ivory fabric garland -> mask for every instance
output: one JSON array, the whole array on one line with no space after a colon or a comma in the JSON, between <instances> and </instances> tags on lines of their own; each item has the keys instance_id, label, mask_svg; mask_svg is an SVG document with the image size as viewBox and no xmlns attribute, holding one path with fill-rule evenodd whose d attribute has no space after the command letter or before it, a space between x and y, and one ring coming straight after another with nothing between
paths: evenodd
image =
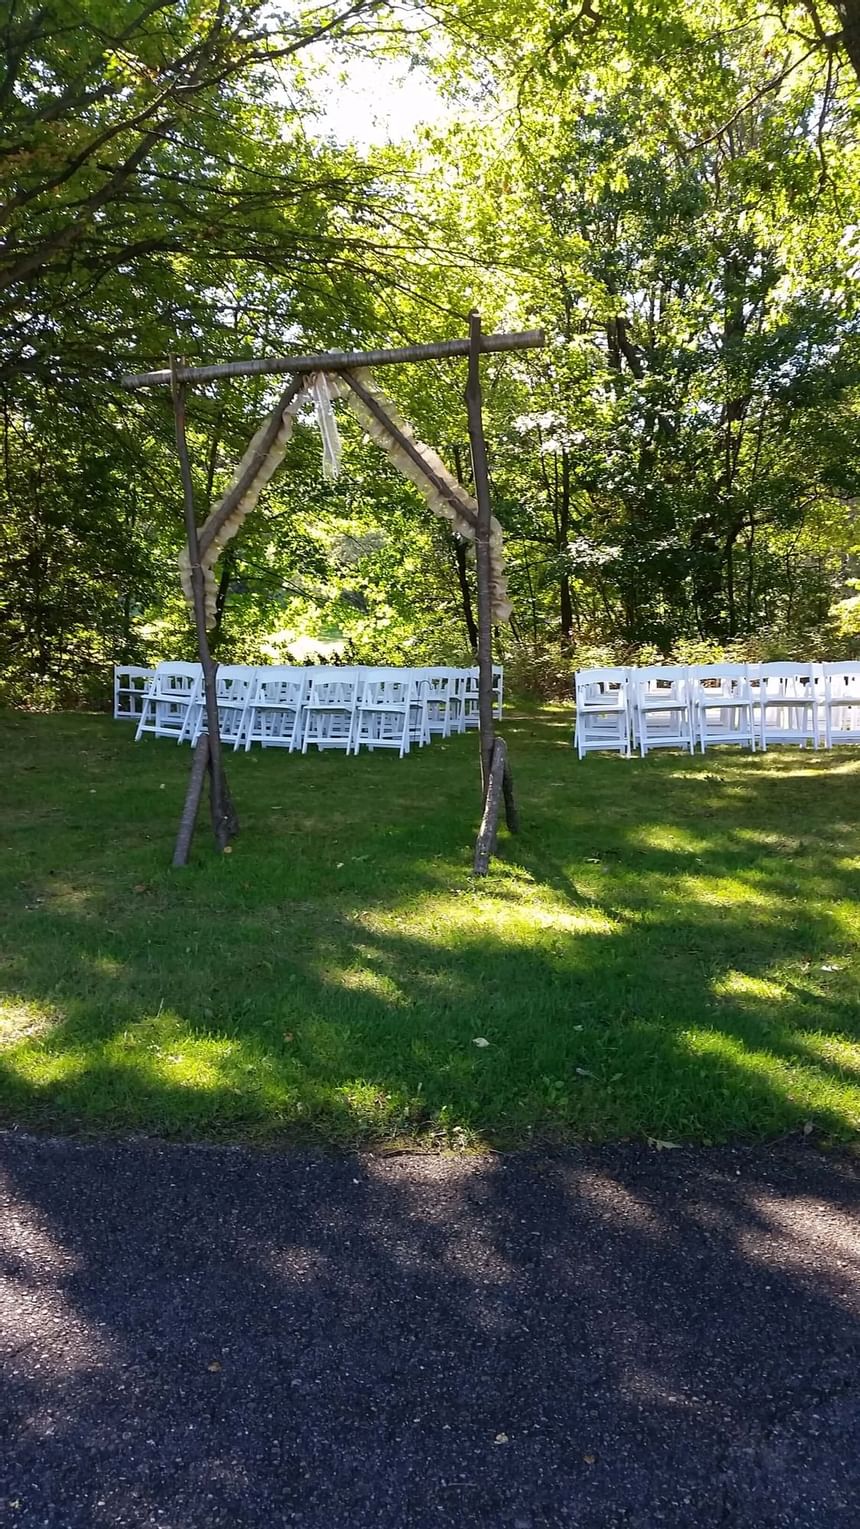
<instances>
[{"instance_id":1,"label":"ivory fabric garland","mask_svg":"<svg viewBox=\"0 0 860 1529\"><path fill-rule=\"evenodd\" d=\"M217 599L217 584L214 574L214 567L223 548L237 533L249 513L256 505L263 490L282 461L294 428L296 414L300 399L296 398L284 409L280 427L271 447L254 478L230 517L219 530L200 560L203 573L207 629L214 625ZM252 439L236 469L224 494L212 509L202 530L217 516L222 505L232 489L240 482L246 467L253 459L259 441L267 427L268 421L264 421ZM185 545L178 558L181 585L187 602L193 606L193 597L189 551Z\"/></svg>"},{"instance_id":2,"label":"ivory fabric garland","mask_svg":"<svg viewBox=\"0 0 860 1529\"><path fill-rule=\"evenodd\" d=\"M461 537L474 544L477 502L457 481L433 449L420 441L389 399L378 386L368 370L355 373L393 427L411 442L433 476L448 489L449 499L397 441L396 434L374 415L339 374L319 372L309 377L304 390L285 407L276 438L245 493L201 557L207 628L214 624L218 589L213 569L224 546L235 536L283 459L303 400L312 398L323 441L325 477L336 478L340 467L340 442L330 400L341 397L371 440L375 441L407 480L414 484L433 513L448 522ZM490 528L491 610L495 622L507 621L511 613L504 571L502 528L494 515ZM235 471L226 491L212 510L202 530L218 515L222 504L241 479L268 424L266 420L256 432ZM180 580L186 600L193 605L190 561L187 546L179 555ZM463 505L465 513L459 514L455 503Z\"/></svg>"},{"instance_id":3,"label":"ivory fabric garland","mask_svg":"<svg viewBox=\"0 0 860 1529\"><path fill-rule=\"evenodd\" d=\"M470 542L476 541L474 521L478 512L477 502L452 475L436 452L416 437L410 425L403 419L390 399L382 392L369 371L357 371L356 375L375 399L397 430L412 442L434 476L443 482L453 496L472 512L472 519L459 515L450 501L422 471L382 423L368 410L363 401L341 380L341 395L369 437L378 444L401 473L415 485L434 514L450 523L461 537ZM501 623L510 617L512 606L508 598L503 563L503 534L499 521L493 515L490 530L491 606L494 621Z\"/></svg>"}]
</instances>

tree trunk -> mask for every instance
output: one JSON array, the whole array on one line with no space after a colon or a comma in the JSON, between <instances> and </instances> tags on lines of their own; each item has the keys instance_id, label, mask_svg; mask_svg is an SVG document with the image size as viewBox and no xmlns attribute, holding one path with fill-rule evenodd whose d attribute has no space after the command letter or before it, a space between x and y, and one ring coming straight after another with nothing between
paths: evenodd
<instances>
[{"instance_id":1,"label":"tree trunk","mask_svg":"<svg viewBox=\"0 0 860 1529\"><path fill-rule=\"evenodd\" d=\"M473 658L478 654L478 629L475 621L468 578L467 545L462 539L454 535L453 540L453 548L462 605L462 610L470 648Z\"/></svg>"},{"instance_id":2,"label":"tree trunk","mask_svg":"<svg viewBox=\"0 0 860 1529\"><path fill-rule=\"evenodd\" d=\"M562 451L561 464L561 486L557 529L558 551L560 557L566 558L568 554L570 531L571 490L570 481L570 460L568 450ZM560 576L560 625L562 640L569 643L572 635L573 621L570 576L565 564Z\"/></svg>"},{"instance_id":3,"label":"tree trunk","mask_svg":"<svg viewBox=\"0 0 860 1529\"><path fill-rule=\"evenodd\" d=\"M564 641L569 642L572 636L573 622L573 610L571 596L570 580L567 572L563 572L560 581L560 616L561 634Z\"/></svg>"},{"instance_id":4,"label":"tree trunk","mask_svg":"<svg viewBox=\"0 0 860 1529\"><path fill-rule=\"evenodd\" d=\"M749 534L747 540L746 600L746 632L751 633L753 622L753 603L755 584L755 520L754 513L751 507L749 517Z\"/></svg>"},{"instance_id":5,"label":"tree trunk","mask_svg":"<svg viewBox=\"0 0 860 1529\"><path fill-rule=\"evenodd\" d=\"M842 41L844 49L859 81L860 79L860 0L835 0L835 8L842 25Z\"/></svg>"},{"instance_id":6,"label":"tree trunk","mask_svg":"<svg viewBox=\"0 0 860 1529\"><path fill-rule=\"evenodd\" d=\"M728 635L730 639L734 639L736 632L735 592L734 567L734 540L730 539L727 543L725 560L726 566Z\"/></svg>"},{"instance_id":7,"label":"tree trunk","mask_svg":"<svg viewBox=\"0 0 860 1529\"><path fill-rule=\"evenodd\" d=\"M468 579L468 551L466 541L452 532L452 542L464 620L466 627L470 649L474 658L477 654L478 644L478 632L473 611L471 592ZM458 443L453 443L452 452L456 477L461 486L465 487L463 472L461 447Z\"/></svg>"},{"instance_id":8,"label":"tree trunk","mask_svg":"<svg viewBox=\"0 0 860 1529\"><path fill-rule=\"evenodd\" d=\"M231 543L224 552L221 562L221 570L216 598L214 623L212 637L213 647L220 646L223 636L225 608L233 573L235 568L235 550Z\"/></svg>"},{"instance_id":9,"label":"tree trunk","mask_svg":"<svg viewBox=\"0 0 860 1529\"><path fill-rule=\"evenodd\" d=\"M523 543L523 559L529 594L532 635L533 644L537 647L539 631L538 621L537 604L528 552L527 544Z\"/></svg>"}]
</instances>

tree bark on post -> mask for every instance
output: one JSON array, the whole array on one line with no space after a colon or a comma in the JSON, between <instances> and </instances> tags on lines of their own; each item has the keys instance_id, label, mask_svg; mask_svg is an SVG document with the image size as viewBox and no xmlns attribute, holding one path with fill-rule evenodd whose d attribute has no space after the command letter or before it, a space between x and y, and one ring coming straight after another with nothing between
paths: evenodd
<instances>
[{"instance_id":1,"label":"tree bark on post","mask_svg":"<svg viewBox=\"0 0 860 1529\"><path fill-rule=\"evenodd\" d=\"M465 356L469 355L469 340L458 339L366 352L343 352L329 351L301 356L250 358L195 367L181 366L171 369L122 377L122 386L129 390L182 382L203 382L223 378L323 371L343 372L352 369ZM544 347L545 339L542 329L515 334L495 334L482 337L481 349L484 354Z\"/></svg>"},{"instance_id":2,"label":"tree bark on post","mask_svg":"<svg viewBox=\"0 0 860 1529\"><path fill-rule=\"evenodd\" d=\"M468 376L465 398L468 414L468 423L475 493L478 509L475 544L476 552L478 638L478 695L482 788L482 802L486 802L495 737L492 688L492 627L490 538L492 517L487 456L482 417L482 398L479 365L481 350L481 321L478 312L470 313Z\"/></svg>"},{"instance_id":3,"label":"tree bark on post","mask_svg":"<svg viewBox=\"0 0 860 1529\"><path fill-rule=\"evenodd\" d=\"M174 868L184 867L188 861L192 839L198 814L200 801L209 758L208 734L202 733L195 748L185 801L177 835L172 863Z\"/></svg>"},{"instance_id":4,"label":"tree bark on post","mask_svg":"<svg viewBox=\"0 0 860 1529\"><path fill-rule=\"evenodd\" d=\"M216 667L211 656L207 634L204 583L195 512L193 487L186 435L186 385L176 380L176 362L171 360L174 383L172 388L177 450L182 484L196 632L204 685L208 740L207 752L210 781L210 801L213 831L217 848L223 851L238 829L238 823L229 794L223 765L215 679ZM180 830L187 832L186 815L191 806L190 791Z\"/></svg>"},{"instance_id":5,"label":"tree bark on post","mask_svg":"<svg viewBox=\"0 0 860 1529\"><path fill-rule=\"evenodd\" d=\"M501 798L505 790L505 781L509 779L505 741L500 737L495 741L482 819L476 842L473 867L475 874L486 875L489 867L489 860L495 849Z\"/></svg>"},{"instance_id":6,"label":"tree bark on post","mask_svg":"<svg viewBox=\"0 0 860 1529\"><path fill-rule=\"evenodd\" d=\"M505 754L503 780L503 792L507 827L510 833L515 834L519 833L519 816L515 796L512 775L506 751Z\"/></svg>"}]
</instances>

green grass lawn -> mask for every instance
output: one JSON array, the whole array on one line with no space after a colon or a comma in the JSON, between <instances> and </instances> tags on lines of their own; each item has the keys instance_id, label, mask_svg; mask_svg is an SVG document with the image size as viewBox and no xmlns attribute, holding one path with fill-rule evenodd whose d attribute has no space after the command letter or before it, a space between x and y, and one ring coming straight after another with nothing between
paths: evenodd
<instances>
[{"instance_id":1,"label":"green grass lawn","mask_svg":"<svg viewBox=\"0 0 860 1529\"><path fill-rule=\"evenodd\" d=\"M100 717L4 715L0 721L3 795L0 866L0 1121L35 1126L346 1142L418 1138L458 1144L642 1136L670 1142L779 1134L812 1122L827 1135L844 1137L860 1125L860 832L860 751L775 751L762 758L724 749L693 760L672 752L630 762L596 756L579 765L569 746L569 717L560 708L505 721L523 820L519 839L503 837L490 877L477 884L468 872L477 812L477 739L457 738L409 756L244 754L227 761L243 828L230 856L216 858L202 817L189 869L168 867L190 756L165 740L134 744L130 728Z\"/></svg>"}]
</instances>

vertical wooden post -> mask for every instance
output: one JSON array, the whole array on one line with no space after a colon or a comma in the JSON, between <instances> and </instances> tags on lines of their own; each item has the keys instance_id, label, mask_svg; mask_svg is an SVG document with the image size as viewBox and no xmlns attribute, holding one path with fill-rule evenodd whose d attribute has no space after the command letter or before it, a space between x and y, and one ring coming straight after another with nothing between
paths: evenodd
<instances>
[{"instance_id":1,"label":"vertical wooden post","mask_svg":"<svg viewBox=\"0 0 860 1529\"><path fill-rule=\"evenodd\" d=\"M478 508L476 535L476 550L480 742L482 789L482 801L486 801L495 739L492 686L492 624L490 548L491 510L488 463L482 417L482 398L480 376L481 319L477 311L470 313L468 376L465 398L468 414L468 423L475 491Z\"/></svg>"},{"instance_id":2,"label":"vertical wooden post","mask_svg":"<svg viewBox=\"0 0 860 1529\"><path fill-rule=\"evenodd\" d=\"M208 737L207 733L202 733L195 748L184 804L176 839L172 863L174 868L183 867L187 865L209 758Z\"/></svg>"},{"instance_id":3,"label":"vertical wooden post","mask_svg":"<svg viewBox=\"0 0 860 1529\"><path fill-rule=\"evenodd\" d=\"M196 632L204 685L208 740L207 756L210 779L210 801L213 830L217 848L223 851L238 829L238 823L229 794L223 765L215 679L216 671L209 648L206 621L204 577L201 565L194 501L193 485L186 436L186 385L177 381L175 360L171 358L172 388L177 449L182 484ZM190 805L187 800L181 828L181 836ZM177 840L177 853L181 846Z\"/></svg>"}]
</instances>

